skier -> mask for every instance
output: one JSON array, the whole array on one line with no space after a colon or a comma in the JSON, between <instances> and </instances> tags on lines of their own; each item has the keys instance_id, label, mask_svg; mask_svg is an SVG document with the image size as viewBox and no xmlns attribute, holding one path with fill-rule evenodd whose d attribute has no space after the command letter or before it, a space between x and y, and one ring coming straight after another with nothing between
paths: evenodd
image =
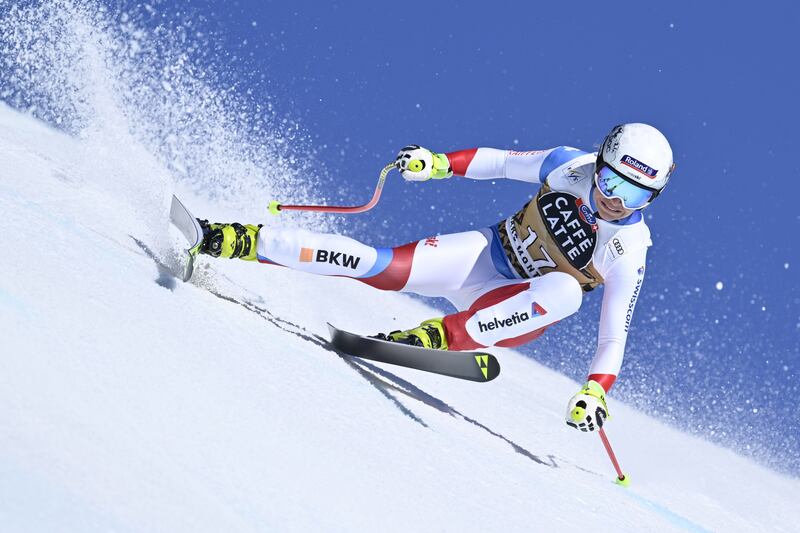
<instances>
[{"instance_id":1,"label":"skier","mask_svg":"<svg viewBox=\"0 0 800 533\"><path fill-rule=\"evenodd\" d=\"M401 149L395 162L404 179L411 181L448 178L454 175L475 179L509 178L539 185L539 193L518 212L490 228L436 236L392 248L376 248L347 237L292 228L274 228L237 224L210 224L203 220L204 237L201 252L213 256L257 261L323 275L351 277L379 289L446 297L458 311L440 318L432 318L411 329L377 335L383 339L441 350L471 350L491 346L514 347L537 338L551 325L579 310L583 293L604 284L597 348L584 386L569 400L565 423L586 432L601 428L609 413L605 397L620 370L628 330L644 277L647 248L652 244L641 210L652 202L666 186L674 166L671 147L661 131L643 123L615 125L596 154L565 146L526 152L481 148L436 154L415 144Z\"/></svg>"}]
</instances>

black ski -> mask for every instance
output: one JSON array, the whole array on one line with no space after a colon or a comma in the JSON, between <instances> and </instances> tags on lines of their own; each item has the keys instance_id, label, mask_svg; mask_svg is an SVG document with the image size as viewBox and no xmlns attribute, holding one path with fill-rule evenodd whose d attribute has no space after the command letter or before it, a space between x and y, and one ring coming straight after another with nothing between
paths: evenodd
<instances>
[{"instance_id":1,"label":"black ski","mask_svg":"<svg viewBox=\"0 0 800 533\"><path fill-rule=\"evenodd\" d=\"M500 374L500 364L494 356L485 352L464 352L435 350L367 337L340 330L328 324L331 335L331 342L334 347L347 354L361 358L406 367L456 378L480 382L491 381Z\"/></svg>"}]
</instances>

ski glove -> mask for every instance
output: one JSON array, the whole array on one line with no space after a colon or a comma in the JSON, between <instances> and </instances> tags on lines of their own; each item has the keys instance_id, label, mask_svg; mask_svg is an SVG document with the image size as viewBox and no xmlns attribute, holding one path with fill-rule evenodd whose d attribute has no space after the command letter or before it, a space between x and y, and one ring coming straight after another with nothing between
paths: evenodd
<instances>
[{"instance_id":1,"label":"ski glove","mask_svg":"<svg viewBox=\"0 0 800 533\"><path fill-rule=\"evenodd\" d=\"M451 177L453 173L447 156L443 153L434 153L417 145L409 145L400 150L395 163L403 178L408 181L426 181L430 179L441 179Z\"/></svg>"},{"instance_id":2,"label":"ski glove","mask_svg":"<svg viewBox=\"0 0 800 533\"><path fill-rule=\"evenodd\" d=\"M607 405L605 398L605 392L601 385L595 381L589 380L580 391L573 396L568 405L568 409L566 415L566 424L584 432L592 432L602 427L607 418L609 418Z\"/></svg>"}]
</instances>

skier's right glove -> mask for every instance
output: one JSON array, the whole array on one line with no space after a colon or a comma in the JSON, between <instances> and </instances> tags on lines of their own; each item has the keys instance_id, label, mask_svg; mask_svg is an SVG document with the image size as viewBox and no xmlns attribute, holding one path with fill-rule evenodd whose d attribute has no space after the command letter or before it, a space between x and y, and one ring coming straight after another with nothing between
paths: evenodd
<instances>
[{"instance_id":1,"label":"skier's right glove","mask_svg":"<svg viewBox=\"0 0 800 533\"><path fill-rule=\"evenodd\" d=\"M403 178L408 181L426 181L430 179L440 179L452 177L452 169L445 153L434 153L417 145L409 145L400 150L395 163Z\"/></svg>"},{"instance_id":2,"label":"skier's right glove","mask_svg":"<svg viewBox=\"0 0 800 533\"><path fill-rule=\"evenodd\" d=\"M602 427L609 415L608 409L605 398L605 392L601 385L596 381L590 380L583 386L581 390L572 397L568 405L568 409L566 415L566 424L574 428L579 429L584 432L592 432Z\"/></svg>"}]
</instances>

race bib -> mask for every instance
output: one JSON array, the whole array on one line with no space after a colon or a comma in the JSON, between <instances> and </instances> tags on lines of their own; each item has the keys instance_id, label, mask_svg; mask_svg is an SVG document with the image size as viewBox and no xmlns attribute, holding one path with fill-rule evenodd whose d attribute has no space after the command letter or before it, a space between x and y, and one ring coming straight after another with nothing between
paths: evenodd
<instances>
[{"instance_id":1,"label":"race bib","mask_svg":"<svg viewBox=\"0 0 800 533\"><path fill-rule=\"evenodd\" d=\"M598 223L590 208L578 197L566 192L552 191L545 185L536 197L517 213L500 224L498 230L502 244L511 265L520 276L530 278L544 275L550 272L558 271L570 274L579 282L584 291L589 291L604 281L592 264L594 251L597 245Z\"/></svg>"},{"instance_id":2,"label":"race bib","mask_svg":"<svg viewBox=\"0 0 800 533\"><path fill-rule=\"evenodd\" d=\"M584 269L591 263L597 242L597 221L590 208L579 198L569 193L557 191L551 191L537 197L537 204L542 221L550 237L563 256L573 268L580 270Z\"/></svg>"}]
</instances>

